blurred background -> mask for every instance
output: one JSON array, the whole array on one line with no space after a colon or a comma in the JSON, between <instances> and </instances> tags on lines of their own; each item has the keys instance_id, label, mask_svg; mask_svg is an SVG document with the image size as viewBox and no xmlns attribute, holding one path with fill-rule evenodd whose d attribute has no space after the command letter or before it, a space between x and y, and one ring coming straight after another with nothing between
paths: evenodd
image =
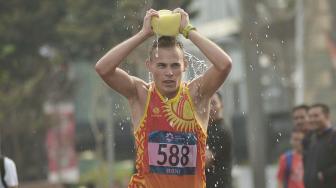
<instances>
[{"instance_id":1,"label":"blurred background","mask_svg":"<svg viewBox=\"0 0 336 188\"><path fill-rule=\"evenodd\" d=\"M84 0L73 1L65 0L52 1L34 0L24 1L12 0L0 2L0 153L13 159L16 163L21 187L126 187L133 170L133 162L135 154L132 129L127 101L104 84L95 72L94 67L97 60L112 47L140 30L145 12L148 8L161 9L173 9L179 6L188 12L192 22L200 32L218 44L229 53L233 60L233 69L228 79L220 90L223 95L225 108L225 119L231 128L234 140L234 167L233 174L235 187L250 188L275 187L275 170L279 155L289 148L289 134L292 124L290 117L291 108L296 104L322 102L328 104L331 108L333 123L336 119L336 11L336 1L332 0L208 0L98 0L94 1ZM148 81L149 76L143 65L151 40L148 40L129 56L122 67L130 73ZM189 41L184 40L187 51L200 59L206 60ZM196 70L190 70L190 77Z\"/></svg>"}]
</instances>

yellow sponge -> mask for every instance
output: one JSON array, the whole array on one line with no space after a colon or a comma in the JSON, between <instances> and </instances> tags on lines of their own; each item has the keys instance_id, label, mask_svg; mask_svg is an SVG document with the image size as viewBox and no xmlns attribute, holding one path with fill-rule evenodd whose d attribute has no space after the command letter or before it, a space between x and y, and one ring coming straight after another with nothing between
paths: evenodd
<instances>
[{"instance_id":1,"label":"yellow sponge","mask_svg":"<svg viewBox=\"0 0 336 188\"><path fill-rule=\"evenodd\" d=\"M154 32L155 33L161 36L175 36L179 34L179 29L181 20L181 16L180 13L173 13L172 11L168 10L159 10L159 17L152 17L151 22L152 27Z\"/></svg>"}]
</instances>

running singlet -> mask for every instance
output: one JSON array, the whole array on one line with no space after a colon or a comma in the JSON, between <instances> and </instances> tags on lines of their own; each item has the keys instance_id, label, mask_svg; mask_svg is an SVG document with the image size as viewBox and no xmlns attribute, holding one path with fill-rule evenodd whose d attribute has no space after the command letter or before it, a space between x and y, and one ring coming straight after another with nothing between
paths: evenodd
<instances>
[{"instance_id":1,"label":"running singlet","mask_svg":"<svg viewBox=\"0 0 336 188\"><path fill-rule=\"evenodd\" d=\"M206 134L196 119L188 89L186 84L181 84L178 94L173 99L165 100L159 92L152 85L148 93L145 113L140 123L140 127L134 132L137 150L136 165L137 173L133 175L129 184L128 188L205 188L205 158Z\"/></svg>"}]
</instances>

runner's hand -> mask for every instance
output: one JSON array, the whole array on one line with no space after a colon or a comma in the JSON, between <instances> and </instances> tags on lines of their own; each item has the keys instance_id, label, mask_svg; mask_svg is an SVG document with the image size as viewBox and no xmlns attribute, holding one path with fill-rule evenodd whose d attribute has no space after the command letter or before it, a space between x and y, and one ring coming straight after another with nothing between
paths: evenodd
<instances>
[{"instance_id":1,"label":"runner's hand","mask_svg":"<svg viewBox=\"0 0 336 188\"><path fill-rule=\"evenodd\" d=\"M153 31L151 25L151 20L153 16L155 16L159 17L158 11L154 10L155 9L151 9L147 11L145 17L144 16L143 26L141 30L143 32L148 36L152 36L154 32Z\"/></svg>"},{"instance_id":2,"label":"runner's hand","mask_svg":"<svg viewBox=\"0 0 336 188\"><path fill-rule=\"evenodd\" d=\"M181 14L181 21L179 30L180 32L181 33L185 27L189 24L189 16L187 12L186 12L181 8L177 8L173 10L173 12L177 12Z\"/></svg>"}]
</instances>

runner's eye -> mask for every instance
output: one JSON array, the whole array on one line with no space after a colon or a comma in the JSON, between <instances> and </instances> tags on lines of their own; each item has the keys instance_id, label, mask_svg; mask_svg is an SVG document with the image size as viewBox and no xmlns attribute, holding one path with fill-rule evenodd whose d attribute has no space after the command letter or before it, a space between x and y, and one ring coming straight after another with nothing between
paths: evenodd
<instances>
[{"instance_id":1,"label":"runner's eye","mask_svg":"<svg viewBox=\"0 0 336 188\"><path fill-rule=\"evenodd\" d=\"M157 66L159 68L165 68L166 66L166 65L162 63L158 63Z\"/></svg>"},{"instance_id":2,"label":"runner's eye","mask_svg":"<svg viewBox=\"0 0 336 188\"><path fill-rule=\"evenodd\" d=\"M174 63L170 66L172 66L172 68L179 68L181 65L178 63Z\"/></svg>"}]
</instances>

